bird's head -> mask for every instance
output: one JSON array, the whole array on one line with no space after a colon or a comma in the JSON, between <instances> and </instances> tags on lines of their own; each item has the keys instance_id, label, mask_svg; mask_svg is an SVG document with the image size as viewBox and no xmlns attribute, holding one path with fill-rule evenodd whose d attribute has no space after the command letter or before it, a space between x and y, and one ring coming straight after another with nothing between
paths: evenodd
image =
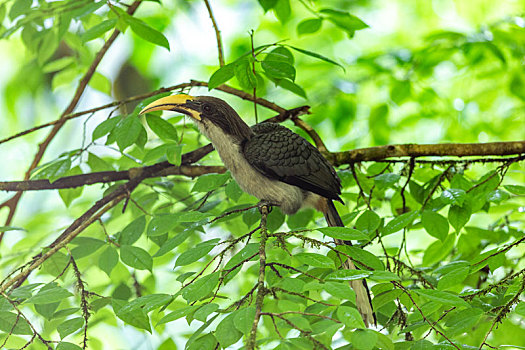
<instances>
[{"instance_id":1,"label":"bird's head","mask_svg":"<svg viewBox=\"0 0 525 350\"><path fill-rule=\"evenodd\" d=\"M197 124L201 130L206 130L212 124L217 127L225 133L241 141L250 138L253 133L248 125L244 122L233 108L224 101L218 98L207 96L192 96L184 94L178 94L161 98L147 105L139 114L161 110L167 110L181 113L190 116Z\"/></svg>"}]
</instances>

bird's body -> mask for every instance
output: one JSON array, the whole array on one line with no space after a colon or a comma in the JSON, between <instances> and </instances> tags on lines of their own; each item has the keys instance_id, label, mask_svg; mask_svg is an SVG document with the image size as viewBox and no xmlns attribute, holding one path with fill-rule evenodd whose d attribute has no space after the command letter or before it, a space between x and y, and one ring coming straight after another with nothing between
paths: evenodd
<instances>
[{"instance_id":1,"label":"bird's body","mask_svg":"<svg viewBox=\"0 0 525 350\"><path fill-rule=\"evenodd\" d=\"M199 127L202 133L208 137L214 146L225 166L230 172L243 191L256 197L259 199L280 207L283 212L287 214L292 214L296 212L301 208L305 196L304 191L297 187L280 181L269 178L263 175L252 166L244 156L243 145L236 142L232 142L231 138L225 137L223 133L219 133L216 126L212 125L209 127Z\"/></svg>"},{"instance_id":2,"label":"bird's body","mask_svg":"<svg viewBox=\"0 0 525 350\"><path fill-rule=\"evenodd\" d=\"M293 168L302 167L303 177L318 176L320 172L332 177L333 187L337 189L338 180L337 175L331 173L326 165L313 161L307 162L311 155L310 144L300 136L277 124L263 123L251 128L252 133L245 140L236 140L226 135L221 129L211 122L205 121L197 124L198 128L211 141L226 167L244 191L271 205L279 206L284 214L293 214L303 207L311 207L318 208L323 198L317 193L304 189L293 184L294 180L298 183L298 179L293 179L290 174L295 174L299 171ZM275 150L284 150L288 152L295 152L295 161L282 152L280 153ZM288 151L287 144L293 145ZM283 182L284 178L292 183ZM319 187L318 192L323 190Z\"/></svg>"},{"instance_id":3,"label":"bird's body","mask_svg":"<svg viewBox=\"0 0 525 350\"><path fill-rule=\"evenodd\" d=\"M341 192L341 182L332 166L315 147L299 135L280 125L269 123L261 123L250 128L226 102L217 98L205 96L195 97L184 95L175 95L162 98L147 106L142 112L158 110L170 110L180 112L192 117L201 132L210 140L226 167L244 191L260 199L262 203L280 207L284 214L293 214L303 207L312 207L323 213L329 226L344 226L342 221L333 203L334 200L343 202L339 196ZM356 294L356 305L366 325L376 322L372 309L370 297L364 280L355 280L350 283ZM342 263L345 269L356 269L352 260L348 259ZM336 244L347 244L343 241L336 240Z\"/></svg>"}]
</instances>

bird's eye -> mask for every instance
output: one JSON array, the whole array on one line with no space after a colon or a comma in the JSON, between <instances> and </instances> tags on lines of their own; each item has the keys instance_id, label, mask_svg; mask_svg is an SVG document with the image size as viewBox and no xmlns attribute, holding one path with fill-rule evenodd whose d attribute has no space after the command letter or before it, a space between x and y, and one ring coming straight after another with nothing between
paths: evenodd
<instances>
[{"instance_id":1,"label":"bird's eye","mask_svg":"<svg viewBox=\"0 0 525 350\"><path fill-rule=\"evenodd\" d=\"M203 112L208 113L210 113L212 111L212 107L210 105L206 104L201 108L203 108Z\"/></svg>"}]
</instances>

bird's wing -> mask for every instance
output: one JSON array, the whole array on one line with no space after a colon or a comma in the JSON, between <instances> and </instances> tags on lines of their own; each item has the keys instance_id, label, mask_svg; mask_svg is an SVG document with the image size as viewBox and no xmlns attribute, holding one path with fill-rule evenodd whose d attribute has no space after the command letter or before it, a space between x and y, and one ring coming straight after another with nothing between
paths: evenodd
<instances>
[{"instance_id":1,"label":"bird's wing","mask_svg":"<svg viewBox=\"0 0 525 350\"><path fill-rule=\"evenodd\" d=\"M260 172L269 177L317 194L330 199L340 201L341 185L340 180L333 168L317 149L302 137L283 126L272 123L262 123L251 127L255 135L244 144L243 151L248 162Z\"/></svg>"}]
</instances>

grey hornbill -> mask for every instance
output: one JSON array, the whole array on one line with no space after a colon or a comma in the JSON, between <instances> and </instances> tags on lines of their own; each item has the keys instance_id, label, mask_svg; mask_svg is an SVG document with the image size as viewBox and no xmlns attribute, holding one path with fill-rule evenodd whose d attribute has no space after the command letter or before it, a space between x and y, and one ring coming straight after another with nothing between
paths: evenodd
<instances>
[{"instance_id":1,"label":"grey hornbill","mask_svg":"<svg viewBox=\"0 0 525 350\"><path fill-rule=\"evenodd\" d=\"M211 142L229 171L243 190L259 199L266 205L279 206L284 214L294 214L302 207L312 207L323 213L329 226L344 226L342 221L333 203L334 199L341 202L341 182L334 169L316 148L299 135L278 124L272 123L260 123L250 128L240 117L233 108L224 101L215 97L203 96L194 97L182 94L160 98L144 108L141 113L162 110L179 112L191 117L199 129ZM356 305L366 325L375 323L369 293L364 280L353 280L351 285L356 294ZM353 263L349 258L343 265L348 269L356 269ZM336 244L346 244L343 240Z\"/></svg>"}]
</instances>

